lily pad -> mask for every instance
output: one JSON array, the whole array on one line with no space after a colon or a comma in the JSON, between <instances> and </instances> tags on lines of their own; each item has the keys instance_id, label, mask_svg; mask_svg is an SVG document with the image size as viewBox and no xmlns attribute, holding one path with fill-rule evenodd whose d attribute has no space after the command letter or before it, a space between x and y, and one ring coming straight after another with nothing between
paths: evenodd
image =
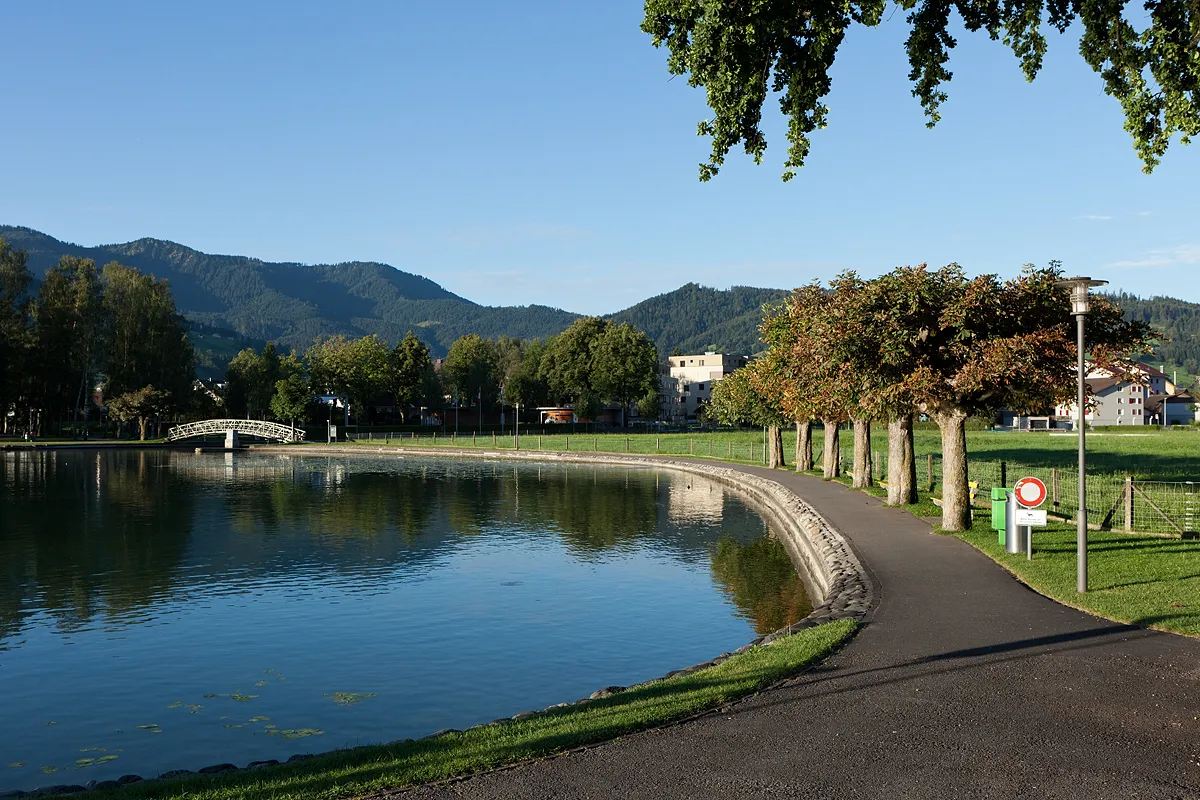
<instances>
[{"instance_id":1,"label":"lily pad","mask_svg":"<svg viewBox=\"0 0 1200 800\"><path fill-rule=\"evenodd\" d=\"M27 766L27 762L13 762L7 765L10 768L19 768Z\"/></svg>"},{"instance_id":2,"label":"lily pad","mask_svg":"<svg viewBox=\"0 0 1200 800\"><path fill-rule=\"evenodd\" d=\"M183 705L181 700L176 700L165 708L170 709L175 709L179 708Z\"/></svg>"},{"instance_id":3,"label":"lily pad","mask_svg":"<svg viewBox=\"0 0 1200 800\"><path fill-rule=\"evenodd\" d=\"M80 748L80 752L107 752L106 748L96 747L88 747L84 748Z\"/></svg>"},{"instance_id":4,"label":"lily pad","mask_svg":"<svg viewBox=\"0 0 1200 800\"><path fill-rule=\"evenodd\" d=\"M236 723L225 723L222 727L229 729L238 729L246 727L244 724Z\"/></svg>"},{"instance_id":5,"label":"lily pad","mask_svg":"<svg viewBox=\"0 0 1200 800\"><path fill-rule=\"evenodd\" d=\"M260 696L256 694L243 694L239 692L234 692L229 696L234 700L238 702L247 702Z\"/></svg>"},{"instance_id":6,"label":"lily pad","mask_svg":"<svg viewBox=\"0 0 1200 800\"><path fill-rule=\"evenodd\" d=\"M40 767L40 771L46 774L53 774L57 772L59 768L56 766L50 765Z\"/></svg>"},{"instance_id":7,"label":"lily pad","mask_svg":"<svg viewBox=\"0 0 1200 800\"><path fill-rule=\"evenodd\" d=\"M317 735L323 735L324 731L311 728L304 728L300 729L293 729L273 730L268 732L268 735L275 736L280 736L286 739L295 739L304 738Z\"/></svg>"},{"instance_id":8,"label":"lily pad","mask_svg":"<svg viewBox=\"0 0 1200 800\"><path fill-rule=\"evenodd\" d=\"M327 694L335 703L345 706L358 703L362 700L376 697L377 693L360 693L338 692L334 692L331 694Z\"/></svg>"},{"instance_id":9,"label":"lily pad","mask_svg":"<svg viewBox=\"0 0 1200 800\"><path fill-rule=\"evenodd\" d=\"M262 722L269 722L271 717L263 716L256 716L249 719L249 722L253 723Z\"/></svg>"},{"instance_id":10,"label":"lily pad","mask_svg":"<svg viewBox=\"0 0 1200 800\"><path fill-rule=\"evenodd\" d=\"M259 680L261 681L256 682L255 686L257 687L261 687L266 685L268 681L264 680Z\"/></svg>"},{"instance_id":11,"label":"lily pad","mask_svg":"<svg viewBox=\"0 0 1200 800\"><path fill-rule=\"evenodd\" d=\"M45 723L45 726L51 726L59 724L55 721L50 721Z\"/></svg>"},{"instance_id":12,"label":"lily pad","mask_svg":"<svg viewBox=\"0 0 1200 800\"><path fill-rule=\"evenodd\" d=\"M185 707L194 714L205 706L199 704L192 704Z\"/></svg>"},{"instance_id":13,"label":"lily pad","mask_svg":"<svg viewBox=\"0 0 1200 800\"><path fill-rule=\"evenodd\" d=\"M97 764L101 764L109 762L115 760L119 758L119 756L115 754L107 754L96 759L95 762Z\"/></svg>"}]
</instances>

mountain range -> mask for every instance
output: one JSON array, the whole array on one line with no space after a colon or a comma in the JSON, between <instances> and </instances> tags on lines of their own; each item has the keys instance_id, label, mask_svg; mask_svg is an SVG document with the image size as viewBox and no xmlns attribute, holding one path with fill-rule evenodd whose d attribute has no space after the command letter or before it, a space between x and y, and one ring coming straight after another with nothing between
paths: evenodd
<instances>
[{"instance_id":1,"label":"mountain range","mask_svg":"<svg viewBox=\"0 0 1200 800\"><path fill-rule=\"evenodd\" d=\"M316 265L268 262L251 257L207 254L170 241L146 238L127 243L87 247L68 243L30 228L0 225L0 237L26 252L30 270L38 279L65 254L92 259L100 266L114 260L169 281L178 309L190 323L200 373L206 377L222 374L229 359L244 347L260 347L267 341L303 352L316 338L343 334L354 337L376 334L393 344L411 329L427 343L436 357L445 354L453 340L469 332L491 337L543 338L560 332L582 315L541 305L498 307L481 305L450 292L428 278L375 261ZM752 354L762 349L757 330L763 304L779 301L789 293L781 289L741 287L719 290L690 283L674 291L650 298L607 317L615 321L630 323L652 337L661 353L713 351ZM1191 376L1200 373L1200 305L1170 298L1116 295L1126 313L1166 331L1168 340L1160 346L1157 361Z\"/></svg>"},{"instance_id":2,"label":"mountain range","mask_svg":"<svg viewBox=\"0 0 1200 800\"><path fill-rule=\"evenodd\" d=\"M266 262L252 257L207 254L174 242L145 238L127 243L88 247L65 242L30 228L0 225L0 235L15 248L26 250L30 270L38 279L65 254L91 259L99 266L114 260L169 281L178 308L191 324L201 367L221 368L240 347L271 341L303 352L316 338L342 334L360 336L375 334L393 343L411 329L429 345L435 356L444 355L454 339L471 332L487 337L505 335L526 339L550 336L563 330L582 315L541 305L498 307L481 305L448 291L430 279L377 262L351 262L329 265ZM647 333L664 353L707 349L750 353L758 349L757 330L762 304L786 296L782 290L739 287L721 291L689 283L675 292L655 297L609 316L612 320L629 322Z\"/></svg>"}]
</instances>

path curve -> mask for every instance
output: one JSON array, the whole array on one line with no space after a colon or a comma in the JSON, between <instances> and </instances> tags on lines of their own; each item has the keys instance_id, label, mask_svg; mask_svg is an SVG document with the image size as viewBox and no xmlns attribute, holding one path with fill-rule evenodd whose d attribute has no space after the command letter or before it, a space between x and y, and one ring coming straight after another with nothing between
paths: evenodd
<instances>
[{"instance_id":1,"label":"path curve","mask_svg":"<svg viewBox=\"0 0 1200 800\"><path fill-rule=\"evenodd\" d=\"M823 666L732 707L685 724L643 732L591 749L452 782L404 791L405 797L438 798L849 798L1130 798L1200 798L1200 641L1100 620L1037 595L972 547L955 538L933 535L926 523L863 494L806 475L728 465L783 484L809 503L850 541L872 575L875 595L860 635Z\"/></svg>"}]
</instances>

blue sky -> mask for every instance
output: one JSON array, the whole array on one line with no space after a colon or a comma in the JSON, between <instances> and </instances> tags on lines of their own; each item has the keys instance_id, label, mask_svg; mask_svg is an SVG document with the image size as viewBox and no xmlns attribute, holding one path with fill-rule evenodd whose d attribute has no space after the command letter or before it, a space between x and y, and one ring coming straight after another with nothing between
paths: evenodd
<instances>
[{"instance_id":1,"label":"blue sky","mask_svg":"<svg viewBox=\"0 0 1200 800\"><path fill-rule=\"evenodd\" d=\"M1200 298L1200 147L1173 146L1153 176L1142 174L1116 105L1077 54L1077 34L1053 35L1043 74L1029 85L1002 44L964 33L952 60L951 97L938 128L927 130L907 80L902 12L878 29L852 31L835 64L830 127L815 136L809 164L790 184L780 183L784 124L773 105L767 116L768 159L761 167L735 152L717 179L699 184L696 167L709 150L694 128L707 114L701 91L666 73L665 57L640 30L641 3L481 2L87 3L81 2L10 4L0 70L7 77L0 222L29 226L87 246L152 236L208 251L310 263L376 259L425 276L466 297L487 304L541 303L587 313L611 312L685 283L791 287L850 268L872 276L899 264L959 262L972 272L1016 273L1023 263L1060 259L1071 273L1091 274L1132 292Z\"/></svg>"}]
</instances>

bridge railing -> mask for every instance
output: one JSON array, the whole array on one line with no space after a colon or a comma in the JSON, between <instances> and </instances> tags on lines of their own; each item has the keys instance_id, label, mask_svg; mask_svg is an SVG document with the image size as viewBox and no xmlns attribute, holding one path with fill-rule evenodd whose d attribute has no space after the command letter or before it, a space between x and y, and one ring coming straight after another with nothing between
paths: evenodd
<instances>
[{"instance_id":1,"label":"bridge railing","mask_svg":"<svg viewBox=\"0 0 1200 800\"><path fill-rule=\"evenodd\" d=\"M304 432L300 429L294 429L286 425L262 420L211 419L174 426L168 432L168 441L177 441L194 437L223 434L232 430L244 435L273 439L285 442L298 442L304 440Z\"/></svg>"}]
</instances>

